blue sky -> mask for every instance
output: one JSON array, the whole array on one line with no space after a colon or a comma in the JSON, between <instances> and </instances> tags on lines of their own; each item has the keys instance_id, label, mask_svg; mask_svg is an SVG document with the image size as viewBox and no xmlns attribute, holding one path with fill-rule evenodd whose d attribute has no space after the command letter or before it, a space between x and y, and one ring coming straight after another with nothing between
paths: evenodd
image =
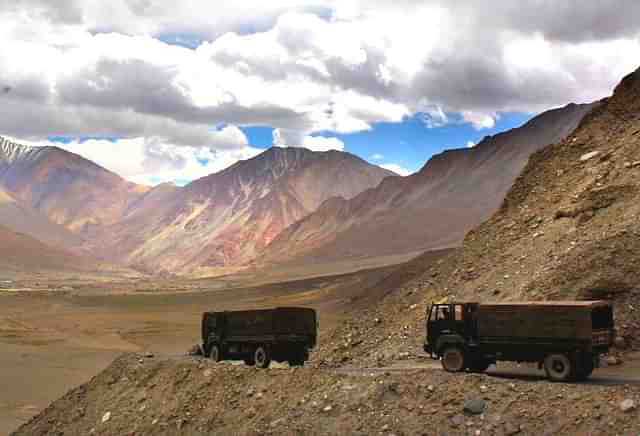
<instances>
[{"instance_id":1,"label":"blue sky","mask_svg":"<svg viewBox=\"0 0 640 436\"><path fill-rule=\"evenodd\" d=\"M469 123L454 122L440 127L428 127L422 120L420 114L410 117L398 123L376 123L371 130L348 134L331 134L345 143L345 151L352 153L374 164L384 164L393 163L413 172L419 170L430 157L447 149L462 148L467 146L468 142L478 143L483 137L518 127L525 123L535 115L527 113L506 113L499 116L494 127L490 128L477 129ZM266 127L249 127L243 129L251 144L260 148L269 148L273 140L272 134L273 129Z\"/></svg>"}]
</instances>

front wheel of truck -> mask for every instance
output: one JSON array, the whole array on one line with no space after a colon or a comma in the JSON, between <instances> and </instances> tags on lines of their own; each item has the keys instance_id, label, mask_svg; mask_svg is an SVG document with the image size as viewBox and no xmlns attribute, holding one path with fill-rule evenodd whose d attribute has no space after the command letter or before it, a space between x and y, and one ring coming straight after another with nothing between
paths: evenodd
<instances>
[{"instance_id":1,"label":"front wheel of truck","mask_svg":"<svg viewBox=\"0 0 640 436\"><path fill-rule=\"evenodd\" d=\"M465 368L465 356L464 352L461 348L454 346L450 346L445 349L443 353L441 362L444 369L448 372L462 372Z\"/></svg>"},{"instance_id":2,"label":"front wheel of truck","mask_svg":"<svg viewBox=\"0 0 640 436\"><path fill-rule=\"evenodd\" d=\"M220 346L216 344L213 344L210 349L209 356L214 362L220 362L222 359L222 352Z\"/></svg>"},{"instance_id":3,"label":"front wheel of truck","mask_svg":"<svg viewBox=\"0 0 640 436\"><path fill-rule=\"evenodd\" d=\"M544 368L547 376L551 381L560 382L569 381L574 373L574 366L570 358L566 354L558 353L554 353L545 357L544 364Z\"/></svg>"},{"instance_id":4,"label":"front wheel of truck","mask_svg":"<svg viewBox=\"0 0 640 436\"><path fill-rule=\"evenodd\" d=\"M256 367L261 368L268 368L271 362L271 358L269 352L267 348L263 346L259 346L254 353L254 359Z\"/></svg>"}]
</instances>

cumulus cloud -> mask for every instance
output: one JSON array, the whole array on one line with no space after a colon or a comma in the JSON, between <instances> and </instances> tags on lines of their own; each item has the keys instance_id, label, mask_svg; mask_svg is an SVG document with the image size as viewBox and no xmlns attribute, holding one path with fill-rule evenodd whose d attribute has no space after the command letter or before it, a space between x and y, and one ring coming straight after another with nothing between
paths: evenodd
<instances>
[{"instance_id":1,"label":"cumulus cloud","mask_svg":"<svg viewBox=\"0 0 640 436\"><path fill-rule=\"evenodd\" d=\"M161 139L152 137L144 138L140 137L115 140L103 139L74 140L67 143L53 142L48 140L38 141L18 141L33 146L55 146L82 156L119 175L132 182L149 185L175 181L185 183L221 170L242 159L248 159L255 156L264 150L245 145L232 149L223 149L183 146L167 143ZM236 134L230 131L234 128L228 128L217 133L221 138Z\"/></svg>"},{"instance_id":2,"label":"cumulus cloud","mask_svg":"<svg viewBox=\"0 0 640 436\"><path fill-rule=\"evenodd\" d=\"M371 159L376 160L380 160L384 158L384 155L383 155L379 153L376 153L371 156Z\"/></svg>"},{"instance_id":3,"label":"cumulus cloud","mask_svg":"<svg viewBox=\"0 0 640 436\"><path fill-rule=\"evenodd\" d=\"M343 142L339 139L334 137L315 136L303 135L300 131L283 129L274 129L273 134L273 145L281 147L303 147L315 151L323 151L334 150L343 151L345 147Z\"/></svg>"},{"instance_id":4,"label":"cumulus cloud","mask_svg":"<svg viewBox=\"0 0 640 436\"><path fill-rule=\"evenodd\" d=\"M571 102L592 101L606 96L623 75L636 68L640 54L640 2L629 0L591 2L539 0L515 3L507 0L448 1L440 0L290 0L225 2L122 0L0 0L0 133L37 141L52 135L113 137L146 144L170 144L171 149L237 152L250 146L239 136L221 137L217 125L274 127L274 145L303 146L318 150L343 149L345 145L331 134L365 131L380 122L398 122L418 113L429 128L464 122L478 129L492 128L503 111L536 112ZM190 40L194 50L166 42Z\"/></svg>"},{"instance_id":5,"label":"cumulus cloud","mask_svg":"<svg viewBox=\"0 0 640 436\"><path fill-rule=\"evenodd\" d=\"M410 175L415 172L405 168L398 164L394 163L386 163L388 164L384 164L378 165L382 168L386 169L395 173L401 176L406 176Z\"/></svg>"},{"instance_id":6,"label":"cumulus cloud","mask_svg":"<svg viewBox=\"0 0 640 436\"><path fill-rule=\"evenodd\" d=\"M475 142L471 141L467 141L466 146L468 148L472 148L477 145Z\"/></svg>"}]
</instances>

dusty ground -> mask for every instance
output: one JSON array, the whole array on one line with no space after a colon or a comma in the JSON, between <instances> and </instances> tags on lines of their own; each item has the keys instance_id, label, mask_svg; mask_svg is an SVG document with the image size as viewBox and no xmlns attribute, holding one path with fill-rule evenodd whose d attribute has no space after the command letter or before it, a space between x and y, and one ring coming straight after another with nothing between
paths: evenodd
<instances>
[{"instance_id":1,"label":"dusty ground","mask_svg":"<svg viewBox=\"0 0 640 436\"><path fill-rule=\"evenodd\" d=\"M388 267L343 275L304 279L274 284L263 284L268 278L246 274L211 280L154 280L86 282L81 279L47 280L43 277L0 282L0 404L0 435L7 434L71 388L87 381L107 366L122 352L139 352L147 350L170 355L182 354L190 346L198 341L200 315L206 309L226 309L283 305L305 305L318 309L322 334L332 328L354 301L366 294L369 287L389 274ZM289 277L304 277L304 271L289 273ZM284 272L273 272L276 277L287 277Z\"/></svg>"},{"instance_id":2,"label":"dusty ground","mask_svg":"<svg viewBox=\"0 0 640 436\"><path fill-rule=\"evenodd\" d=\"M292 369L282 366L267 370L191 357L146 357L140 354L128 354L119 358L106 370L86 384L71 391L18 431L15 435L106 435L301 434L396 434L544 435L569 434L582 435L637 434L640 418L637 407L640 397L637 373L634 383L616 383L616 375L601 374L591 383L575 384L550 383L534 373L515 375L509 371L494 370L487 374L450 374L425 363L407 362L388 368L325 368L315 365Z\"/></svg>"}]
</instances>

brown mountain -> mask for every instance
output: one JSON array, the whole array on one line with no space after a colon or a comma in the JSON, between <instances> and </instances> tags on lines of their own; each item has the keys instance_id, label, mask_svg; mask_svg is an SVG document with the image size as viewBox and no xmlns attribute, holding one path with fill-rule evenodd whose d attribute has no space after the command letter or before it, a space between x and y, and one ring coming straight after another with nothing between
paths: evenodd
<instances>
[{"instance_id":1,"label":"brown mountain","mask_svg":"<svg viewBox=\"0 0 640 436\"><path fill-rule=\"evenodd\" d=\"M332 198L321 205L318 210L284 230L267 248L261 258L262 262L320 262L353 257L366 257L415 252L459 245L467 231L489 217L499 206L509 188L525 166L530 155L548 144L556 142L567 136L594 106L571 104L562 108L548 111L537 116L521 127L493 136L486 137L474 148L450 150L435 156L417 173L408 177L388 177L377 187L363 192L352 199Z\"/></svg>"},{"instance_id":2,"label":"brown mountain","mask_svg":"<svg viewBox=\"0 0 640 436\"><path fill-rule=\"evenodd\" d=\"M239 162L222 171L195 181L183 188L164 185L152 189L130 206L123 220L107 228L95 244L114 258L125 257L129 263L145 269L178 272L192 272L197 269L210 272L223 267L236 267L250 261L286 227L308 215L327 199L338 196L349 199L366 189L378 185L383 178L394 174L390 171L374 166L351 154L337 151L315 152L300 148L282 148L274 147L254 158Z\"/></svg>"},{"instance_id":3,"label":"brown mountain","mask_svg":"<svg viewBox=\"0 0 640 436\"><path fill-rule=\"evenodd\" d=\"M142 195L148 188L130 183L113 173L80 156L55 147L33 147L16 144L0 137L0 186L15 199L41 213L51 221L77 233L85 231L92 226L108 225L120 220L130 203Z\"/></svg>"},{"instance_id":4,"label":"brown mountain","mask_svg":"<svg viewBox=\"0 0 640 436\"><path fill-rule=\"evenodd\" d=\"M4 275L11 275L25 272L34 273L87 272L96 266L85 258L74 255L67 251L52 247L24 234L15 232L0 224L0 273Z\"/></svg>"},{"instance_id":5,"label":"brown mountain","mask_svg":"<svg viewBox=\"0 0 640 436\"><path fill-rule=\"evenodd\" d=\"M51 246L58 247L72 248L81 245L83 238L69 230L63 226L52 222L44 215L30 206L18 200L6 191L0 187L0 224L16 232L27 234Z\"/></svg>"}]
</instances>

